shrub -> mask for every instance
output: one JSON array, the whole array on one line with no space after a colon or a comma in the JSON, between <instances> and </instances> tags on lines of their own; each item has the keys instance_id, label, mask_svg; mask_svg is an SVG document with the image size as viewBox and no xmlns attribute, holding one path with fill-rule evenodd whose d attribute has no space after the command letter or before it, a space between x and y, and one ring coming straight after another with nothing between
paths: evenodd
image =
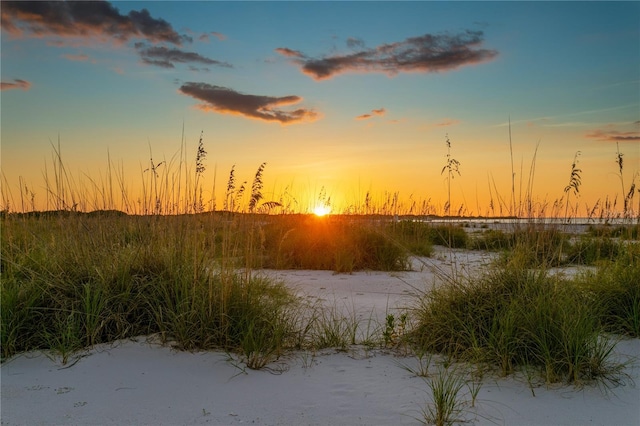
<instances>
[{"instance_id":1,"label":"shrub","mask_svg":"<svg viewBox=\"0 0 640 426\"><path fill-rule=\"evenodd\" d=\"M293 218L282 218L265 226L265 267L280 269L315 269L332 270L336 272L350 272L367 269L391 271L408 269L407 252L401 245L384 233L381 227L361 221L351 222L345 219L326 217L320 218L302 216Z\"/></svg>"},{"instance_id":2,"label":"shrub","mask_svg":"<svg viewBox=\"0 0 640 426\"><path fill-rule=\"evenodd\" d=\"M604 260L612 261L619 256L621 247L621 242L608 237L602 237L598 238L582 236L567 248L567 256L566 260L568 263L588 265L594 265L598 262Z\"/></svg>"},{"instance_id":3,"label":"shrub","mask_svg":"<svg viewBox=\"0 0 640 426\"><path fill-rule=\"evenodd\" d=\"M296 302L283 285L251 276L250 271L238 272L233 265L224 266L224 262L215 263L215 237L205 229L224 229L216 217L181 216L177 217L120 217L58 216L60 217L3 218L1 302L2 357L7 358L18 352L35 349L51 349L61 354L65 362L71 352L83 347L119 339L159 332L165 341L171 340L179 347L189 349L218 347L243 353L249 367L258 368L278 355L296 334L292 312L296 309ZM246 249L227 228L223 250L226 257L233 257L237 248Z\"/></svg>"},{"instance_id":4,"label":"shrub","mask_svg":"<svg viewBox=\"0 0 640 426\"><path fill-rule=\"evenodd\" d=\"M430 227L430 239L433 244L445 246L451 248L466 248L469 238L467 233L462 227L453 225L439 225Z\"/></svg>"},{"instance_id":5,"label":"shrub","mask_svg":"<svg viewBox=\"0 0 640 426\"><path fill-rule=\"evenodd\" d=\"M419 323L414 332L413 341L420 349L433 351L462 360L485 362L495 365L505 374L512 373L518 366L533 365L541 369L546 380L552 382L563 380L574 383L595 378L605 378L612 367L606 361L613 344L600 336L600 327L597 313L600 306L570 283L546 275L544 271L532 271L510 264L478 279L461 282L455 282L439 287L424 295L418 309Z\"/></svg>"},{"instance_id":6,"label":"shrub","mask_svg":"<svg viewBox=\"0 0 640 426\"><path fill-rule=\"evenodd\" d=\"M577 278L578 284L589 292L594 300L598 301L602 305L601 320L606 330L611 332L624 334L633 337L640 337L640 245L632 243L620 247L620 252L614 260L606 263L599 267L596 272L586 272Z\"/></svg>"},{"instance_id":7,"label":"shrub","mask_svg":"<svg viewBox=\"0 0 640 426\"><path fill-rule=\"evenodd\" d=\"M387 227L387 232L412 254L419 256L430 257L433 252L431 233L431 226L424 222L408 220L404 220L391 224Z\"/></svg>"},{"instance_id":8,"label":"shrub","mask_svg":"<svg viewBox=\"0 0 640 426\"><path fill-rule=\"evenodd\" d=\"M506 233L500 230L488 229L468 240L468 248L474 250L508 250L514 247L516 239L514 233Z\"/></svg>"}]
</instances>

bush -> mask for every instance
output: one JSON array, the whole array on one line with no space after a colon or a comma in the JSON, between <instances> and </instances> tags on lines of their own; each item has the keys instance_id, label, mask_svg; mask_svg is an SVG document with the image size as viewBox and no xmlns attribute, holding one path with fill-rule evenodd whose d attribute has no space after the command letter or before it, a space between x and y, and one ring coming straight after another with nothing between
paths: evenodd
<instances>
[{"instance_id":1,"label":"bush","mask_svg":"<svg viewBox=\"0 0 640 426\"><path fill-rule=\"evenodd\" d=\"M292 312L297 308L296 301L282 285L250 276L250 271L240 273L231 265L215 264L214 236L204 230L221 227L216 218L180 217L119 217L59 216L61 217L3 218L1 299L0 333L2 337L2 358L7 358L18 352L36 349L55 350L66 361L70 353L85 346L159 332L165 341L172 340L179 347L189 349L218 347L243 353L249 367L258 368L278 355L296 334ZM228 247L247 247L233 241L234 234L225 235ZM224 248L227 257L234 254L230 248Z\"/></svg>"},{"instance_id":2,"label":"bush","mask_svg":"<svg viewBox=\"0 0 640 426\"><path fill-rule=\"evenodd\" d=\"M597 238L583 236L568 247L566 260L568 263L588 265L594 265L600 261L612 261L618 257L621 251L622 245L620 241L607 237L603 237Z\"/></svg>"},{"instance_id":3,"label":"bush","mask_svg":"<svg viewBox=\"0 0 640 426\"><path fill-rule=\"evenodd\" d=\"M338 218L325 217L319 218L305 216L296 218L282 218L265 226L265 267L280 269L295 269L332 270L336 272L350 272L366 269L391 271L409 269L407 251L396 241L385 233L383 228L375 224Z\"/></svg>"},{"instance_id":4,"label":"bush","mask_svg":"<svg viewBox=\"0 0 640 426\"><path fill-rule=\"evenodd\" d=\"M468 248L474 250L508 250L514 247L516 239L514 233L506 233L500 230L488 229L470 239L468 244Z\"/></svg>"},{"instance_id":5,"label":"bush","mask_svg":"<svg viewBox=\"0 0 640 426\"><path fill-rule=\"evenodd\" d=\"M601 321L607 331L624 334L633 337L640 337L640 245L631 243L620 247L620 252L615 259L600 266L596 272L587 272L578 277L577 281L581 287L590 293L602 306Z\"/></svg>"},{"instance_id":6,"label":"bush","mask_svg":"<svg viewBox=\"0 0 640 426\"><path fill-rule=\"evenodd\" d=\"M433 244L445 246L451 248L466 248L469 238L467 233L462 227L453 225L438 225L430 228L430 239Z\"/></svg>"},{"instance_id":7,"label":"bush","mask_svg":"<svg viewBox=\"0 0 640 426\"><path fill-rule=\"evenodd\" d=\"M608 363L607 358L613 344L599 335L601 330L598 318L599 305L570 283L547 276L544 271L537 272L510 265L486 275L479 279L452 283L435 289L423 296L418 311L418 324L412 337L415 344L423 350L438 352L457 359L487 363L497 366L505 375L513 372L517 367L531 365L538 367L547 381L552 382L563 380L574 383L595 378L605 379L612 368Z\"/></svg>"},{"instance_id":8,"label":"bush","mask_svg":"<svg viewBox=\"0 0 640 426\"><path fill-rule=\"evenodd\" d=\"M433 252L433 245L431 241L431 228L429 224L420 221L406 220L392 223L388 225L386 229L387 233L403 247L412 254L419 256L430 257Z\"/></svg>"}]
</instances>

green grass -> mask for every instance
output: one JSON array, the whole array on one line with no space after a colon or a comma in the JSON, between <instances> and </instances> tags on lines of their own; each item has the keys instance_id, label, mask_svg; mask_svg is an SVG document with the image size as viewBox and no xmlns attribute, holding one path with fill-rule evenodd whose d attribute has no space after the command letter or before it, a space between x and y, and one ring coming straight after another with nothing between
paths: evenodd
<instances>
[{"instance_id":1,"label":"green grass","mask_svg":"<svg viewBox=\"0 0 640 426\"><path fill-rule=\"evenodd\" d=\"M615 259L602 264L596 271L585 272L576 279L578 285L600 303L602 309L600 318L604 328L608 332L621 334L636 338L640 337L640 245L636 243L628 243L621 247Z\"/></svg>"},{"instance_id":2,"label":"green grass","mask_svg":"<svg viewBox=\"0 0 640 426\"><path fill-rule=\"evenodd\" d=\"M216 247L216 235L205 229L224 229L224 224L214 223L217 218L171 217L118 217L99 218L83 215L56 215L49 217L19 218L3 217L1 317L2 359L17 353L34 349L52 349L67 359L69 353L86 346L134 336L160 333L163 339L185 349L223 348L244 354L251 368L278 356L284 347L295 344L295 311L297 303L284 286L235 269L235 263L223 259L234 259L239 246L246 253L246 243L237 243L231 231L221 241L222 247Z\"/></svg>"},{"instance_id":3,"label":"green grass","mask_svg":"<svg viewBox=\"0 0 640 426\"><path fill-rule=\"evenodd\" d=\"M304 216L278 216L230 214L226 213L173 216L130 216L119 214L89 214L57 212L37 215L7 215L2 218L0 320L2 360L20 352L37 349L52 350L67 361L70 355L81 348L125 338L156 333L165 341L186 350L219 348L239 353L250 368L259 368L280 356L284 350L305 347L345 347L362 341L371 345L383 340L378 325L372 323L362 324L337 312L315 307L312 318L304 317L302 303L281 283L256 275L254 268L269 266L282 268L329 269L338 272L351 272L358 269L395 270L408 268L406 250L384 233L384 223L377 227L366 222L355 224L341 220L328 220Z\"/></svg>"},{"instance_id":4,"label":"green grass","mask_svg":"<svg viewBox=\"0 0 640 426\"><path fill-rule=\"evenodd\" d=\"M359 270L377 270L390 271L407 270L409 267L407 250L402 243L394 239L386 232L384 223L348 217L319 217L303 215L291 215L272 218L264 228L264 241L263 245L264 261L261 266L269 268L288 269L332 270L339 273L348 273Z\"/></svg>"},{"instance_id":5,"label":"green grass","mask_svg":"<svg viewBox=\"0 0 640 426\"><path fill-rule=\"evenodd\" d=\"M546 381L576 383L597 379L606 380L616 368L608 359L614 344L603 335L601 326L602 304L572 282L549 276L544 270L538 271L526 269L517 264L509 264L501 268L496 268L483 277L460 280L425 293L418 309L419 323L413 333L414 344L426 351L441 353L456 359L493 365L506 375L524 366L532 366L539 369Z\"/></svg>"}]
</instances>

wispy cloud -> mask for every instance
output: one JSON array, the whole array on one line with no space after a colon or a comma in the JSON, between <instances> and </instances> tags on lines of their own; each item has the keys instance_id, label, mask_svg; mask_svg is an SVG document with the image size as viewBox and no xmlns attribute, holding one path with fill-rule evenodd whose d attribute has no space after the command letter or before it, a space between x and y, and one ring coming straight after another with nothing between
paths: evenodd
<instances>
[{"instance_id":1,"label":"wispy cloud","mask_svg":"<svg viewBox=\"0 0 640 426\"><path fill-rule=\"evenodd\" d=\"M66 55L61 55L65 58L72 61L85 62L90 61L93 63L97 62L95 60L91 60L89 56L86 54L64 54Z\"/></svg>"},{"instance_id":2,"label":"wispy cloud","mask_svg":"<svg viewBox=\"0 0 640 426\"><path fill-rule=\"evenodd\" d=\"M277 48L274 50L284 56L296 58L304 58L304 54L302 52L288 48Z\"/></svg>"},{"instance_id":3,"label":"wispy cloud","mask_svg":"<svg viewBox=\"0 0 640 426\"><path fill-rule=\"evenodd\" d=\"M420 129L423 130L429 131L440 128L454 126L459 124L462 122L458 119L445 117L439 119L436 121L431 121L424 123L420 125Z\"/></svg>"},{"instance_id":4,"label":"wispy cloud","mask_svg":"<svg viewBox=\"0 0 640 426\"><path fill-rule=\"evenodd\" d=\"M11 82L6 82L4 81L0 82L0 90L5 91L3 90L21 89L26 91L30 89L32 84L29 82L25 80L19 79L15 79Z\"/></svg>"},{"instance_id":5,"label":"wispy cloud","mask_svg":"<svg viewBox=\"0 0 640 426\"><path fill-rule=\"evenodd\" d=\"M499 127L506 127L510 124L518 124L525 123L529 126L535 125L538 122L542 122L545 127L567 127L572 123L568 122L556 123L551 123L551 121L568 117L574 117L578 116L596 114L613 111L628 109L637 109L638 105L637 103L635 104L629 104L597 109L587 110L555 115L556 116L545 116L507 121L491 126L492 128ZM590 124L585 122L573 122L579 125ZM593 126L593 120L589 123Z\"/></svg>"},{"instance_id":6,"label":"wispy cloud","mask_svg":"<svg viewBox=\"0 0 640 426\"><path fill-rule=\"evenodd\" d=\"M302 108L290 111L281 109L282 106L297 104L303 100L300 96L292 96L278 97L244 94L229 88L196 82L186 82L179 88L179 92L203 102L196 107L204 111L211 111L223 114L241 115L245 117L284 124L291 124L306 121L312 121L318 118L318 113L310 109Z\"/></svg>"},{"instance_id":7,"label":"wispy cloud","mask_svg":"<svg viewBox=\"0 0 640 426\"><path fill-rule=\"evenodd\" d=\"M364 48L365 47L365 43L362 39L354 37L349 37L346 41L347 46L352 49L360 48Z\"/></svg>"},{"instance_id":8,"label":"wispy cloud","mask_svg":"<svg viewBox=\"0 0 640 426\"><path fill-rule=\"evenodd\" d=\"M499 54L496 50L485 49L479 48L484 40L482 31L466 31L455 35L445 34L426 34L421 36L409 38L399 42L380 45L374 48L365 48L363 40L352 38L347 40L348 47L356 51L342 55L333 55L316 58L310 57L299 51L284 47L277 48L276 52L288 58L295 64L299 66L302 72L317 80L327 79L337 75L352 72L375 72L384 73L391 76L401 72L419 72L424 73L451 70L462 66L490 61Z\"/></svg>"},{"instance_id":9,"label":"wispy cloud","mask_svg":"<svg viewBox=\"0 0 640 426\"><path fill-rule=\"evenodd\" d=\"M434 124L434 127L447 127L459 124L461 120L453 119L446 118L439 122Z\"/></svg>"},{"instance_id":10,"label":"wispy cloud","mask_svg":"<svg viewBox=\"0 0 640 426\"><path fill-rule=\"evenodd\" d=\"M15 37L40 37L56 36L66 38L85 38L90 37L105 38L115 41L124 42L134 39L144 39L150 42L165 42L177 45L192 41L191 37L179 34L168 22L162 19L153 18L147 9L132 11L125 15L121 14L118 9L108 2L104 1L2 1L1 18L2 29Z\"/></svg>"},{"instance_id":11,"label":"wispy cloud","mask_svg":"<svg viewBox=\"0 0 640 426\"><path fill-rule=\"evenodd\" d=\"M640 129L633 131L620 131L614 128L614 126L608 126L603 129L596 129L584 135L586 138L593 139L600 141L611 142L624 142L626 141L631 142L640 141ZM640 122L636 122L633 124L637 127L640 127Z\"/></svg>"},{"instance_id":12,"label":"wispy cloud","mask_svg":"<svg viewBox=\"0 0 640 426\"><path fill-rule=\"evenodd\" d=\"M174 68L176 63L197 63L207 65L213 65L222 67L231 68L230 64L205 57L197 53L185 51L175 48L169 48L162 46L149 46L143 43L139 42L135 46L143 62L147 64L168 68Z\"/></svg>"},{"instance_id":13,"label":"wispy cloud","mask_svg":"<svg viewBox=\"0 0 640 426\"><path fill-rule=\"evenodd\" d=\"M227 38L224 34L217 32L211 31L213 32L206 33L202 33L198 38L198 40L203 42L207 42L210 40L210 36L212 36L216 37L219 41L223 41Z\"/></svg>"},{"instance_id":14,"label":"wispy cloud","mask_svg":"<svg viewBox=\"0 0 640 426\"><path fill-rule=\"evenodd\" d=\"M370 111L372 112L364 114L356 117L357 120L363 120L371 118L374 116L381 116L385 115L386 111L385 108L375 109Z\"/></svg>"}]
</instances>

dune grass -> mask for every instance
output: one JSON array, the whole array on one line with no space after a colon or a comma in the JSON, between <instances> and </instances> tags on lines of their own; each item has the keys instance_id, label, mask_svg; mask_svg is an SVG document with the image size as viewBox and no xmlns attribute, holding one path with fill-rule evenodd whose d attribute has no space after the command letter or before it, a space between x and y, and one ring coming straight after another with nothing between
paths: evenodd
<instances>
[{"instance_id":1,"label":"dune grass","mask_svg":"<svg viewBox=\"0 0 640 426\"><path fill-rule=\"evenodd\" d=\"M313 308L315 314L301 322L303 305L284 285L254 273L256 267L328 269L338 272L351 272L358 269L395 270L408 268L407 253L398 242L385 237L384 227L363 223L356 226L348 221L319 219L304 215L274 216L226 213L170 216L129 216L113 212L87 214L75 212L52 212L28 215L6 215L2 217L1 270L2 279L0 329L3 360L19 352L37 349L54 350L66 362L71 354L84 347L125 338L157 333L163 341L186 350L220 348L242 354L249 367L260 368L288 349L306 346L317 347L354 345L360 325L352 319ZM375 341L372 330L364 339ZM367 324L373 330L378 326Z\"/></svg>"},{"instance_id":2,"label":"dune grass","mask_svg":"<svg viewBox=\"0 0 640 426\"><path fill-rule=\"evenodd\" d=\"M54 148L53 179L46 178L47 203L57 211L22 213L1 212L0 271L0 338L2 361L24 350L54 350L66 363L76 350L101 343L155 333L166 343L189 350L216 348L239 353L249 368L261 368L289 349L334 347L343 348L358 343L384 347L407 346L402 337L408 337L418 353L442 353L452 358L493 365L506 375L520 368L537 368L547 381L580 382L613 378L619 366L608 362L614 343L606 332L639 337L640 293L638 226L595 226L578 238L560 226L551 226L536 220L507 232L492 230L471 234L452 222L435 224L399 215L395 195L392 208L377 208L365 200L366 208L390 214L315 216L291 213L282 203L264 200L262 177L267 163L261 163L251 185L237 183L232 167L222 211L215 211L215 200L203 200L202 178L206 153L201 134L194 168L188 168L184 140L177 160L150 162L142 173L144 193L136 208L125 189L124 174L108 169L111 178L90 197L80 191L61 160L60 147ZM371 320L363 324L341 310L303 304L282 284L255 273L257 269L322 269L344 274L362 270L404 271L410 268L409 256L431 256L434 246L502 251L503 256L484 276L470 277L452 272L445 285L423 294L413 318L376 324ZM597 266L596 270L571 280L548 274L551 267L577 263ZM558 203L570 223L569 189L577 196L579 181L574 160L567 199ZM112 210L119 186L123 205L138 216ZM531 211L529 199L516 206L514 193L509 212ZM448 150L447 176L450 181L458 166ZM630 219L633 190L625 198L624 219ZM87 213L88 205L107 209ZM601 210L608 223L614 214ZM451 211L451 194L445 211ZM270 214L279 209L289 214Z\"/></svg>"},{"instance_id":3,"label":"dune grass","mask_svg":"<svg viewBox=\"0 0 640 426\"><path fill-rule=\"evenodd\" d=\"M411 337L420 350L441 353L456 359L493 365L506 375L526 366L537 368L548 383L561 381L578 384L593 380L606 382L615 376L620 366L611 362L609 356L615 345L615 339L604 333L608 331L633 335L639 319L638 294L637 245L631 245L626 258L616 260L592 275L588 274L572 280L549 274L546 268L531 269L527 259L515 257L505 264L498 264L481 277L458 277L447 284L425 293L417 309L418 324Z\"/></svg>"},{"instance_id":4,"label":"dune grass","mask_svg":"<svg viewBox=\"0 0 640 426\"><path fill-rule=\"evenodd\" d=\"M1 317L2 355L4 359L18 352L36 349L54 349L64 356L83 347L129 337L159 333L163 340L185 349L221 348L240 351L250 360L260 356L268 358L290 344L288 340L294 335L291 316L296 302L282 284L270 282L235 270L236 265L230 262L240 244L233 240L231 231L219 240L213 232L204 232L201 226L218 219L155 216L127 217L114 216L97 218L79 214L55 215L31 218L3 217ZM225 228L225 224L211 223L211 229Z\"/></svg>"},{"instance_id":5,"label":"dune grass","mask_svg":"<svg viewBox=\"0 0 640 426\"><path fill-rule=\"evenodd\" d=\"M395 271L409 269L408 252L403 243L391 237L385 230L385 222L381 223L372 220L346 216L318 217L307 215L288 215L269 219L269 223L264 228L264 243L265 261L261 266L278 269L295 269L332 270L339 273L348 273L359 270L372 270Z\"/></svg>"}]
</instances>

